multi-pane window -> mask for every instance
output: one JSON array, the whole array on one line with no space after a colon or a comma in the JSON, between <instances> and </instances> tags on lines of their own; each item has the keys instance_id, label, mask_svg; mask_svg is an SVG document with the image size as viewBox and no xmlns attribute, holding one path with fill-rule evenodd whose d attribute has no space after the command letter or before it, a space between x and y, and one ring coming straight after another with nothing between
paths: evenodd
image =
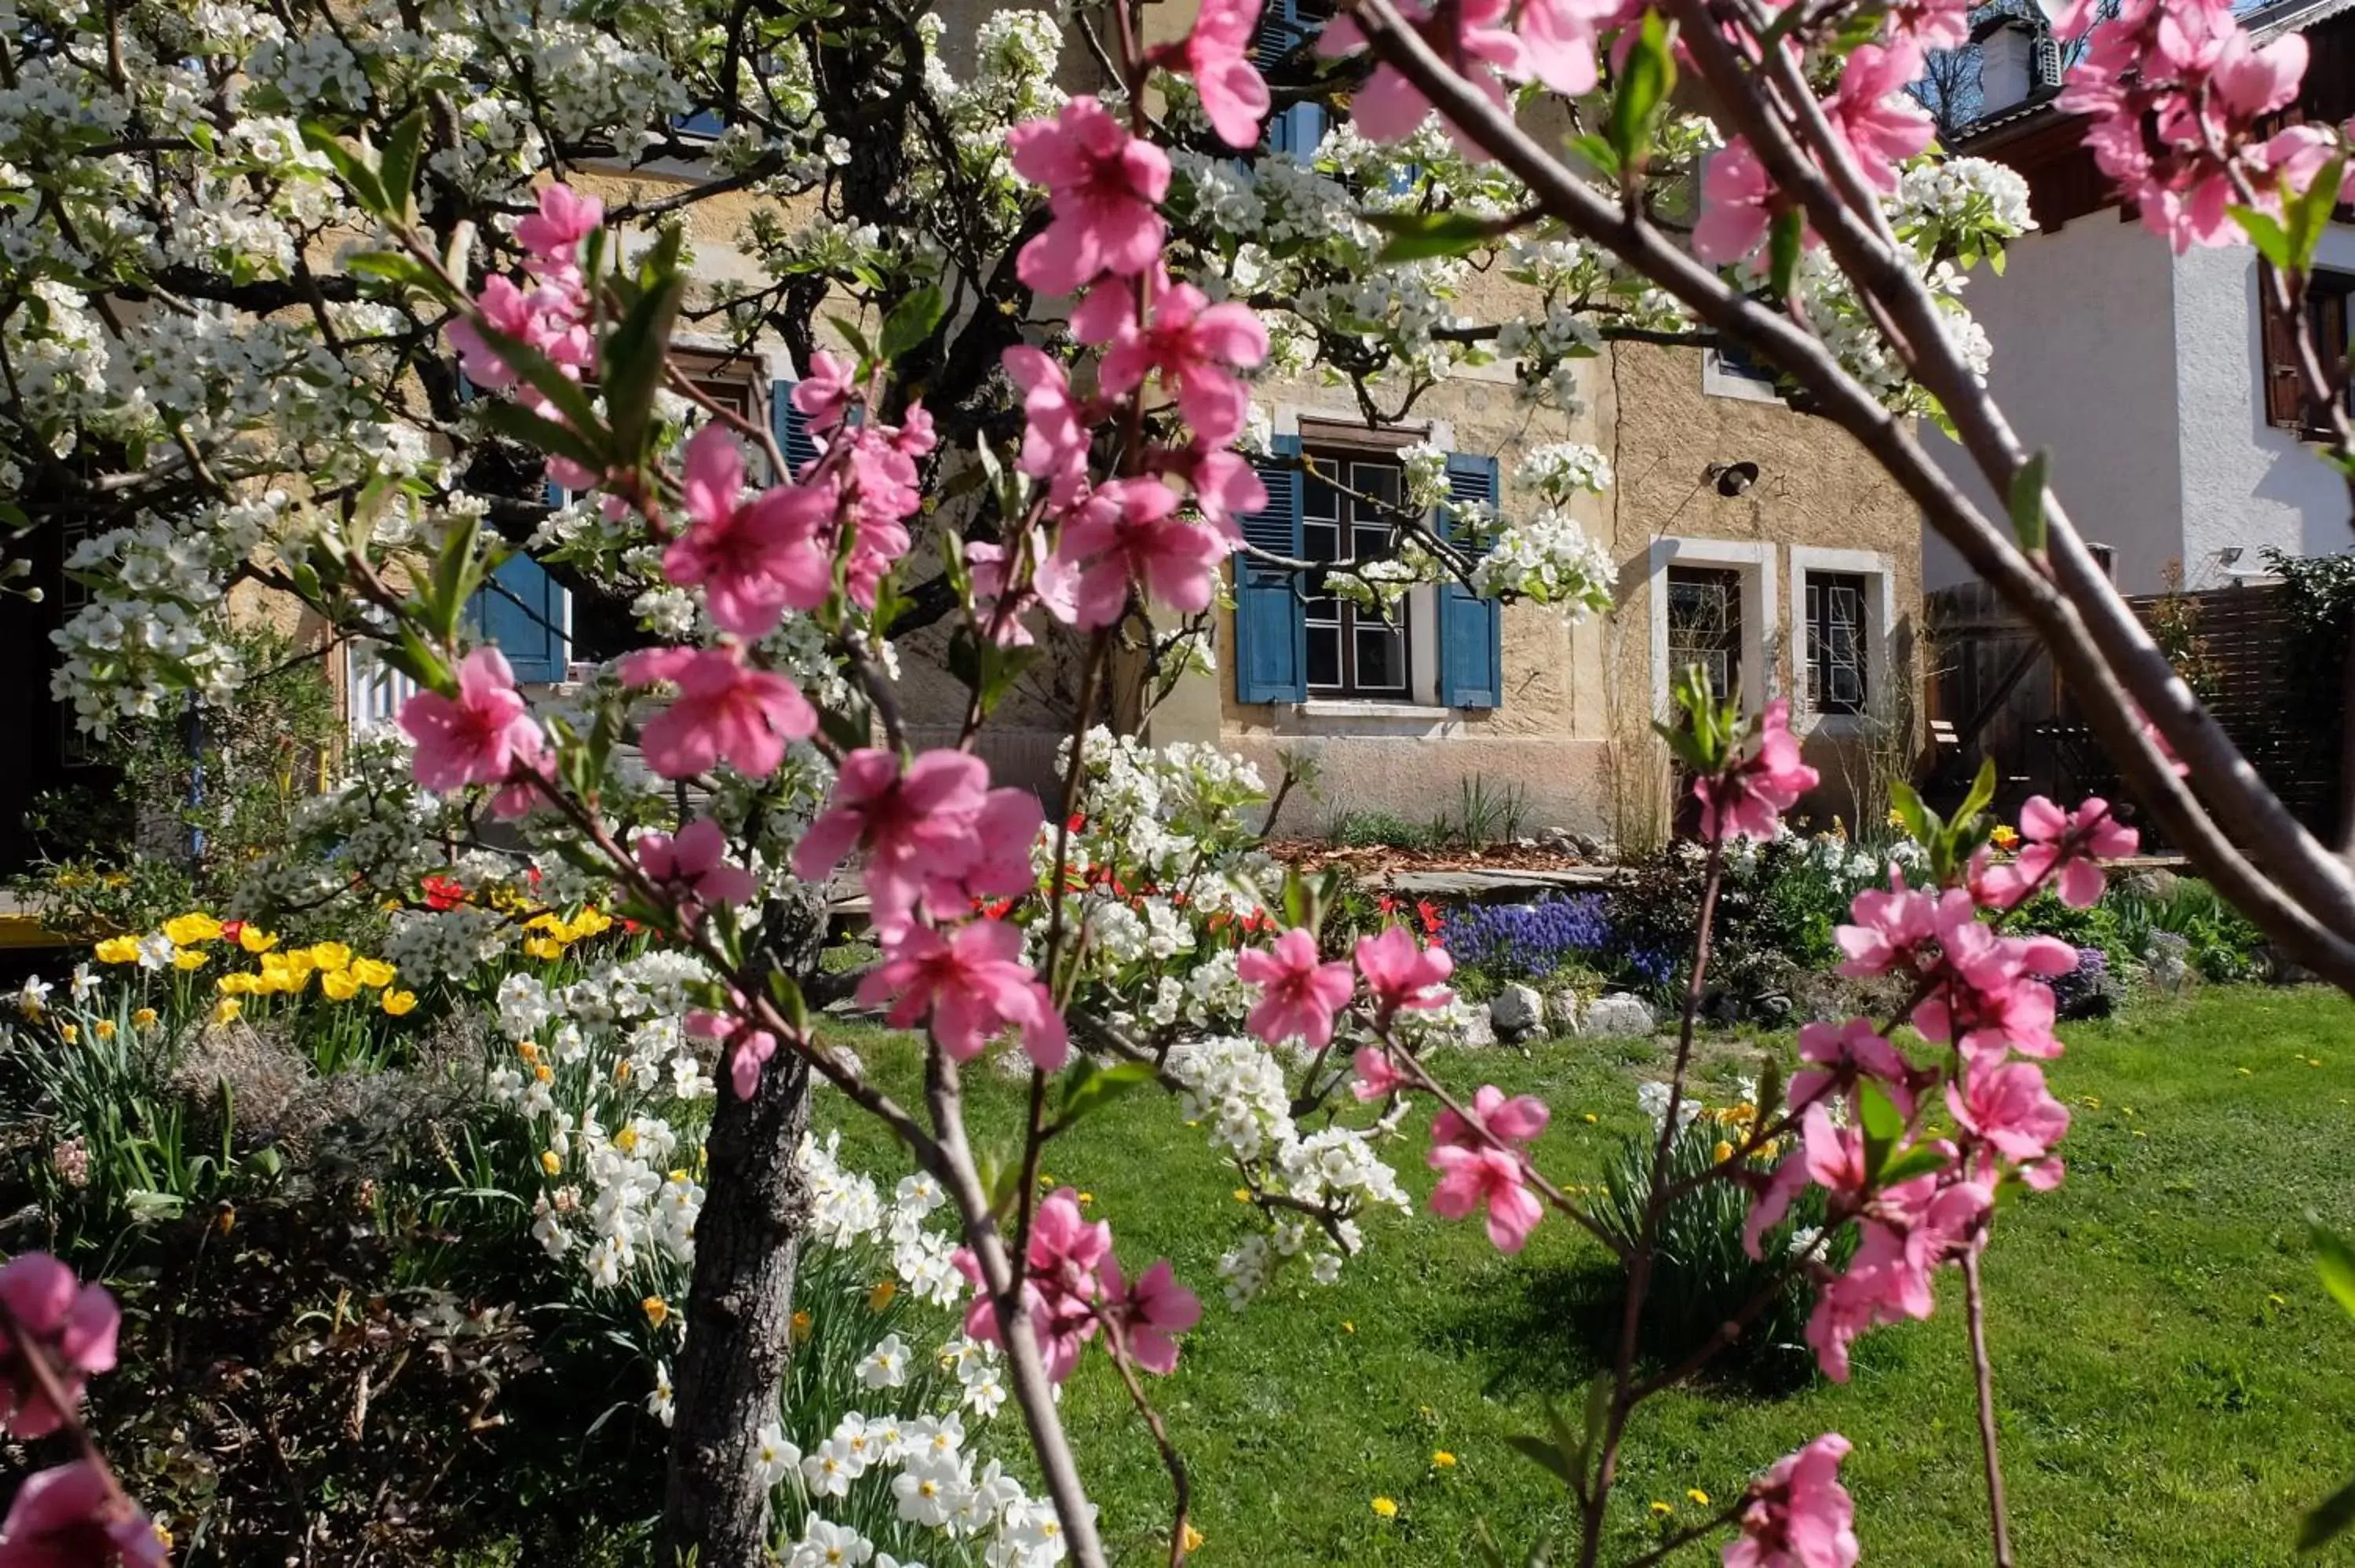
<instances>
[{"instance_id":1,"label":"multi-pane window","mask_svg":"<svg viewBox=\"0 0 2355 1568\"><path fill-rule=\"evenodd\" d=\"M1387 615L1360 608L1327 591L1324 573L1310 575L1305 607L1306 683L1311 692L1340 696L1403 697L1410 685L1409 641L1403 603ZM1312 453L1302 498L1303 553L1308 560L1364 562L1385 557L1393 547L1393 517L1401 501L1401 469L1393 461Z\"/></svg>"},{"instance_id":2,"label":"multi-pane window","mask_svg":"<svg viewBox=\"0 0 2355 1568\"><path fill-rule=\"evenodd\" d=\"M1857 715L1865 711L1869 699L1869 577L1860 574L1810 572L1805 576L1805 607L1807 628L1807 697L1810 709L1824 715Z\"/></svg>"},{"instance_id":3,"label":"multi-pane window","mask_svg":"<svg viewBox=\"0 0 2355 1568\"><path fill-rule=\"evenodd\" d=\"M1671 565L1667 573L1668 662L1672 679L1695 663L1706 670L1712 694L1723 701L1740 692L1742 676L1742 574L1737 568Z\"/></svg>"}]
</instances>

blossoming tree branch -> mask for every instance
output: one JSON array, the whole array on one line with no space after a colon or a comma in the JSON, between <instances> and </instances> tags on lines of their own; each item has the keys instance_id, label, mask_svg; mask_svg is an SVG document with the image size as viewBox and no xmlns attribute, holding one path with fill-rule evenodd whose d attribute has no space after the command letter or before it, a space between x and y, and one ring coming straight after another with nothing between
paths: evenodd
<instances>
[{"instance_id":1,"label":"blossoming tree branch","mask_svg":"<svg viewBox=\"0 0 2355 1568\"><path fill-rule=\"evenodd\" d=\"M1333 889L1270 863L1243 815L1265 781L1205 747L1156 752L1099 726L1199 641L1241 518L1263 504L1250 377L1271 365L1326 364L1373 418L1397 418L1453 366L1508 357L1527 397L1569 396L1569 365L1614 335L1756 348L1859 437L2061 658L2139 800L2286 948L2355 989L2355 877L2266 792L2092 566L2062 503L2067 457L2030 457L1977 373L1985 345L1955 299L1959 264L2020 231L2021 198L1998 174L1930 151L1928 121L1901 94L1924 51L1965 36L1961 6L1361 0L1263 75L1257 0L1210 0L1183 35L1157 39L1128 0L1081 7L1069 26L1101 79L1092 95L1055 88L1059 25L1010 12L986 23L964 82L942 67L938 23L886 6L824 23L795 7L508 22L439 9L352 16L192 6L85 18L34 6L9 44L11 281L1 430L28 526L97 508L60 682L88 723L153 712L177 689L233 690L221 599L257 580L301 599L418 683L404 756L365 758L261 871L254 912L347 896L411 898L423 872L543 879L663 933L698 966L688 1023L719 1064L676 1385L665 1550L707 1565L766 1551L813 1074L890 1128L955 1212L972 1340L998 1348L1050 1505L992 1538L993 1561L1105 1563L1085 1457L1067 1441L1055 1387L1090 1356L1107 1359L1169 1470L1173 1563L1188 1551L1183 1435L1154 1405L1211 1284L1123 1256L1106 1219L1038 1174L1055 1138L1115 1097L1158 1086L1233 1165L1261 1228L1220 1262L1218 1287L1239 1309L1286 1269L1328 1280L1409 1203L1386 1156L1419 1110L1433 1211L1516 1251L1553 1215L1623 1258L1631 1281L1610 1372L1540 1447L1575 1507L1579 1562L1600 1560L1620 1455L1646 1398L1694 1373L1767 1305L1764 1295L1685 1363L1651 1369L1640 1342L1658 1224L1700 1182L1746 1189L1752 1245L1821 1283L1808 1339L1828 1376L1876 1325L1930 1314L1950 1267L1962 1277L1993 1556L2011 1563L1979 1265L2000 1192L2049 1190L2067 1118L2040 1065L2069 955L2005 931L2006 913L2042 887L2082 904L2134 843L2106 803L2038 803L1996 854L1987 782L1944 820L1908 800L1930 855L1860 897L1839 938L1850 970L1906 981L1889 1018L1810 1027L1787 1084L1769 1074L1737 1141L1676 1178L1720 872L1814 784L1778 704L1750 721L1688 680L1665 726L1700 804L1709 856L1673 1073L1642 1224L1617 1235L1532 1160L1547 1107L1454 1077L1452 962L1401 926L1346 949L1327 936ZM2293 309L2339 182L2336 133L2258 138L2303 60L2295 37L2256 50L2211 5L2136 5L2097 26L2070 100L2100 118L2103 165L2179 245L2264 249ZM1441 527L1429 455L1412 455L1385 563L1348 563L1354 593L1447 577L1579 613L1604 604L1608 565L1568 520L1569 496L1606 476L1585 453L1533 459L1544 505ZM536 707L465 607L517 548L627 595L655 642ZM1848 1565L1860 1553L1838 1434L1795 1435L1722 1513L1644 1559L1707 1541L1732 1564ZM825 883L854 867L883 956L851 989L926 1043L922 1104L900 1104L829 1038L815 961ZM1059 789L1047 805L987 772L978 742L1027 673L1075 677ZM792 402L815 455L714 396L680 350L689 331L743 355L773 332L804 370ZM901 713L897 642L944 628L969 696L954 745L919 750ZM747 225L757 283L698 280L682 215L755 190L779 204ZM713 111L708 177L613 206L566 175L689 152L672 117ZM140 1540L102 1467L0 1539ZM966 1126L961 1075L986 1052L1019 1053L1029 1087L1023 1133L986 1147ZM467 963L502 923L471 903L403 910L403 972ZM1991 519L1923 456L1909 421L1928 415L1962 436L2011 514ZM1353 120L1305 157L1261 149L1277 100L1348 99ZM109 1359L11 1307L11 1353L64 1380ZM1502 260L1531 307L1480 323L1452 305L1474 257ZM1828 1224L1797 1238L1786 1218L1820 1189ZM2335 345L2309 345L2310 377L2343 382Z\"/></svg>"}]
</instances>

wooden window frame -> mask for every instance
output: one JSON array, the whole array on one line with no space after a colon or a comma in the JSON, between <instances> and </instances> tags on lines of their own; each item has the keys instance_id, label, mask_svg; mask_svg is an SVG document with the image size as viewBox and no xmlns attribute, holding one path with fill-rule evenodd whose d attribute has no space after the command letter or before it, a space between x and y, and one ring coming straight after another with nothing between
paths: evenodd
<instances>
[{"instance_id":1,"label":"wooden window frame","mask_svg":"<svg viewBox=\"0 0 2355 1568\"><path fill-rule=\"evenodd\" d=\"M1408 602L1403 598L1388 617L1379 617L1337 596L1319 595L1319 577L1314 574L1303 585L1304 633L1312 641L1320 634L1333 634L1337 643L1337 682L1319 682L1310 677L1310 663L1305 661L1301 671L1308 696L1313 699L1405 703L1414 699L1414 639ZM1380 556L1358 554L1361 535L1382 532L1385 556L1395 537L1396 522L1360 519L1358 501L1340 488L1324 483L1314 471L1303 474L1302 558L1334 561L1379 559ZM1309 446L1305 454L1308 464L1331 470L1350 489L1363 489L1352 470L1370 467L1392 473L1399 495L1403 496L1403 466L1395 456L1378 448ZM1395 684L1371 685L1359 677L1358 644L1360 632L1389 632L1396 641L1399 679ZM1311 498L1321 484L1335 499L1335 515L1327 521L1310 513ZM1312 541L1315 532L1331 529L1336 554L1323 554ZM1320 614L1319 599L1331 606L1331 616Z\"/></svg>"}]
</instances>

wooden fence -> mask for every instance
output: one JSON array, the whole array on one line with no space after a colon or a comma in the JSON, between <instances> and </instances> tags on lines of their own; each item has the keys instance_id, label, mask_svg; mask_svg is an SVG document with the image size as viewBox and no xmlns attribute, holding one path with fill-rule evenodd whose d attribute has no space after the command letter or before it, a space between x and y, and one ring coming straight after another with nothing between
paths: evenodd
<instances>
[{"instance_id":1,"label":"wooden fence","mask_svg":"<svg viewBox=\"0 0 2355 1568\"><path fill-rule=\"evenodd\" d=\"M2286 584L2253 584L2179 595L2133 597L2128 602L2147 624L2156 624L2164 605L2188 630L2190 657L2178 659L2178 668L2204 690L2211 711L2273 789L2312 831L2328 837L2338 833L2346 632L2321 638L2306 629ZM1985 757L1995 758L2003 783L1998 805L2008 813L2032 793L2072 800L2092 792L2115 798L2119 780L2041 643L1986 585L1973 583L1929 594L1924 614L1931 634L1931 710L1940 744L1930 783L1934 796L1956 794Z\"/></svg>"}]
</instances>

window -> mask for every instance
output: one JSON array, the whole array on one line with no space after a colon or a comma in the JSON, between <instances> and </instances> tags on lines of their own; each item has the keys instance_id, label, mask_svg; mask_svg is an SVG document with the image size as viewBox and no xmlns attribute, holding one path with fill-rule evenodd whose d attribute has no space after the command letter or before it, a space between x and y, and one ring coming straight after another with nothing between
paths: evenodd
<instances>
[{"instance_id":1,"label":"window","mask_svg":"<svg viewBox=\"0 0 2355 1568\"><path fill-rule=\"evenodd\" d=\"M1742 574L1736 567L1670 566L1666 576L1668 659L1671 682L1695 663L1707 671L1712 694L1721 702L1742 690L1743 631L1742 607Z\"/></svg>"},{"instance_id":2,"label":"window","mask_svg":"<svg viewBox=\"0 0 2355 1568\"><path fill-rule=\"evenodd\" d=\"M1870 700L1870 636L1869 609L1870 580L1861 573L1810 572L1805 577L1805 611L1807 626L1807 705L1817 714L1855 715L1864 712Z\"/></svg>"},{"instance_id":3,"label":"window","mask_svg":"<svg viewBox=\"0 0 2355 1568\"><path fill-rule=\"evenodd\" d=\"M1367 609L1326 591L1325 574L1316 573L1305 584L1306 684L1315 694L1404 699L1409 693L1410 661L1404 602L1389 615ZM1385 558L1392 549L1391 512L1401 503L1402 473L1396 462L1311 453L1312 469L1305 474L1302 510L1303 559L1329 562L1362 562Z\"/></svg>"},{"instance_id":4,"label":"window","mask_svg":"<svg viewBox=\"0 0 2355 1568\"><path fill-rule=\"evenodd\" d=\"M1774 368L1742 345L1727 338L1703 351L1703 391L1709 395L1766 402L1782 402Z\"/></svg>"},{"instance_id":5,"label":"window","mask_svg":"<svg viewBox=\"0 0 2355 1568\"><path fill-rule=\"evenodd\" d=\"M2307 397L2296 334L2271 307L2275 275L2269 263L2260 262L2257 275L2264 362L2262 394L2268 424L2295 431L2304 440L2333 440L2327 411ZM2355 274L2317 270L2307 286L2306 327L2327 357L2349 342L2350 293L2355 293ZM2350 407L2355 407L2355 387L2350 387Z\"/></svg>"}]
</instances>

